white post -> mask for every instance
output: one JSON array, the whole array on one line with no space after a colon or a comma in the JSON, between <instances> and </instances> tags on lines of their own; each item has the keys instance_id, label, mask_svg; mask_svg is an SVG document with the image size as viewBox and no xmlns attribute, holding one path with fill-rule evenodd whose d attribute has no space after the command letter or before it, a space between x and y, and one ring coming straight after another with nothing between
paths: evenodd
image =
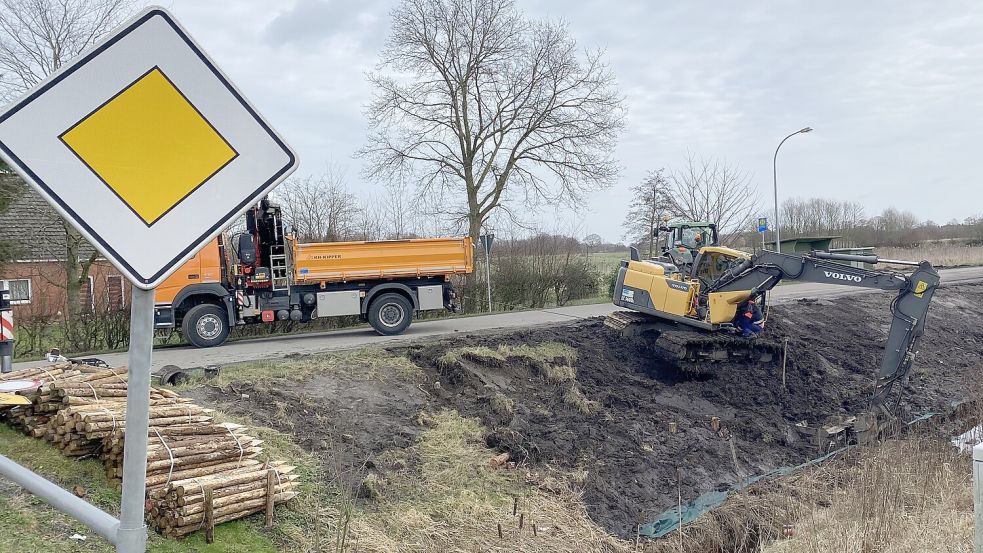
<instances>
[{"instance_id":1,"label":"white post","mask_svg":"<svg viewBox=\"0 0 983 553\"><path fill-rule=\"evenodd\" d=\"M492 294L490 274L490 257L487 237L484 245L482 246L485 251L487 292L488 302L488 312L492 313L493 309L492 304Z\"/></svg>"},{"instance_id":2,"label":"white post","mask_svg":"<svg viewBox=\"0 0 983 553\"><path fill-rule=\"evenodd\" d=\"M975 553L983 553L983 444L979 444L974 447L973 452L973 470L974 492L975 528Z\"/></svg>"},{"instance_id":3,"label":"white post","mask_svg":"<svg viewBox=\"0 0 983 553\"><path fill-rule=\"evenodd\" d=\"M10 303L11 297L7 285L5 281L0 281L0 373L8 373L12 372L12 365L14 342L14 330L12 312L12 308Z\"/></svg>"}]
</instances>

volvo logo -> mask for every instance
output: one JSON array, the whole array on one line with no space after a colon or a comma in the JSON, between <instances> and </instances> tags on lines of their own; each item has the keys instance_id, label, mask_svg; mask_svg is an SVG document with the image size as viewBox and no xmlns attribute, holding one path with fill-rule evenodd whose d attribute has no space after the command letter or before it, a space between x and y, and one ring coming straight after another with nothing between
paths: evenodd
<instances>
[{"instance_id":1,"label":"volvo logo","mask_svg":"<svg viewBox=\"0 0 983 553\"><path fill-rule=\"evenodd\" d=\"M841 273L830 271L824 271L824 273L827 278L831 278L848 281L858 282L862 282L863 277L860 276Z\"/></svg>"}]
</instances>

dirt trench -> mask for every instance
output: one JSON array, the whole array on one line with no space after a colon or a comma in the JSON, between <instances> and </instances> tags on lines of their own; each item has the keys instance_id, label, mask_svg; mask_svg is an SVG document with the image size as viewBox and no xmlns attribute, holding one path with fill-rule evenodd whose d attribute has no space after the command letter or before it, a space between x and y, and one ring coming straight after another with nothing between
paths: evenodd
<instances>
[{"instance_id":1,"label":"dirt trench","mask_svg":"<svg viewBox=\"0 0 983 553\"><path fill-rule=\"evenodd\" d=\"M487 444L526 464L586 471L582 498L592 519L614 535L632 539L636 528L676 505L678 492L684 502L710 490L728 488L743 478L816 457L816 450L789 428L796 422L820 423L836 415L859 412L867 405L890 319L890 295L872 294L825 301L803 301L770 308L766 339L788 345L787 386L782 385L780 363L753 365L718 362L709 376L682 372L645 343L627 340L594 319L561 326L528 328L518 332L461 336L390 350L395 355L408 357L423 371L414 377L371 382L323 373L301 384L256 387L244 383L249 402L232 402L215 391L203 393L222 408L248 415L293 434L304 447L327 452L340 443L352 460L371 459L387 449L404 447L415 438L417 413L452 407L465 416L478 417L489 430ZM909 415L947 409L953 402L972 396L983 371L983 285L962 285L938 290L902 406ZM527 357L508 353L524 346L543 348L554 343L563 346L548 348L575 352L576 360ZM720 418L720 430L711 429L711 416ZM555 371L569 365L574 374Z\"/></svg>"}]
</instances>

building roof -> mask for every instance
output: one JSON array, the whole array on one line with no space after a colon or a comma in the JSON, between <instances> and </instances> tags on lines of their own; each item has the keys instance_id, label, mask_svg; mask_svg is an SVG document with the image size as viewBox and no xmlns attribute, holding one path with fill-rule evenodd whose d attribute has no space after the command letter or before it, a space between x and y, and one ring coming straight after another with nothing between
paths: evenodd
<instances>
[{"instance_id":1,"label":"building roof","mask_svg":"<svg viewBox=\"0 0 983 553\"><path fill-rule=\"evenodd\" d=\"M15 197L6 211L0 213L0 231L4 234L3 238L14 243L17 261L64 261L66 257L66 228L71 229L72 235L77 236L76 231L66 223L43 198L16 175L11 173L1 173L2 184L12 186L15 191ZM84 259L92 255L95 249L82 238L72 238L79 241L78 256Z\"/></svg>"}]
</instances>

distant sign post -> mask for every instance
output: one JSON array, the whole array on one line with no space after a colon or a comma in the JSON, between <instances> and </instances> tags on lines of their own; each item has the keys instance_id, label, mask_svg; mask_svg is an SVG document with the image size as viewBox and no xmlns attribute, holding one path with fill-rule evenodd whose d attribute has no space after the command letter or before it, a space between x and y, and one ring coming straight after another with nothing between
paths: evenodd
<instances>
[{"instance_id":1,"label":"distant sign post","mask_svg":"<svg viewBox=\"0 0 983 553\"><path fill-rule=\"evenodd\" d=\"M490 274L490 253L495 236L493 233L487 233L479 236L479 241L484 251L486 264L486 281L488 305L488 311L490 314L493 310L492 305L492 292Z\"/></svg>"},{"instance_id":2,"label":"distant sign post","mask_svg":"<svg viewBox=\"0 0 983 553\"><path fill-rule=\"evenodd\" d=\"M765 248L765 233L769 230L768 221L767 217L760 217L757 221L758 231L761 235L762 243L762 250L766 249Z\"/></svg>"},{"instance_id":3,"label":"distant sign post","mask_svg":"<svg viewBox=\"0 0 983 553\"><path fill-rule=\"evenodd\" d=\"M145 551L144 506L153 325L154 288L297 167L297 157L169 13L155 7L148 8L34 88L0 114L0 155L133 284L122 504L119 521L2 457L0 471L58 508L78 518L126 553Z\"/></svg>"}]
</instances>

